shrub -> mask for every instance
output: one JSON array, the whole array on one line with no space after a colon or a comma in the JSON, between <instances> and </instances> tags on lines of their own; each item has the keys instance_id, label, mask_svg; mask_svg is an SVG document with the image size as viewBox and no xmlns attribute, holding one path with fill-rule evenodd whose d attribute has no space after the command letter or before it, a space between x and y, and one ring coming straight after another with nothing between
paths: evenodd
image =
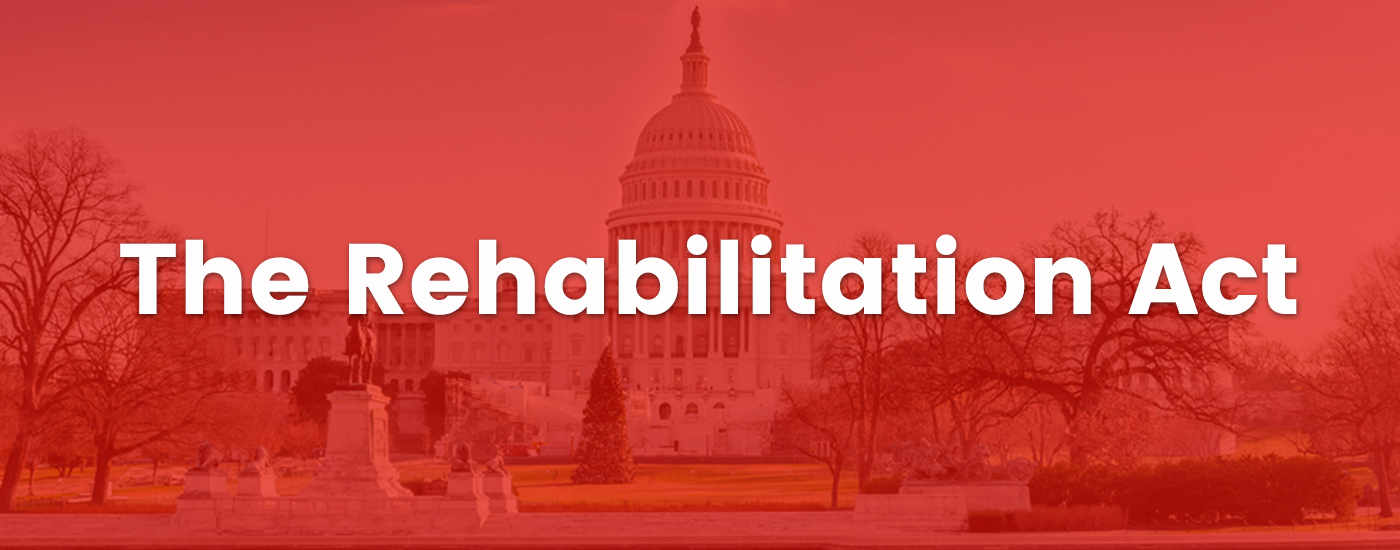
<instances>
[{"instance_id":1,"label":"shrub","mask_svg":"<svg viewBox=\"0 0 1400 550\"><path fill-rule=\"evenodd\" d=\"M427 478L419 478L415 479L400 479L400 485L412 493L416 496L421 496L425 493L423 490L427 482Z\"/></svg>"},{"instance_id":2,"label":"shrub","mask_svg":"<svg viewBox=\"0 0 1400 550\"><path fill-rule=\"evenodd\" d=\"M1105 467L1088 467L1060 464L1038 471L1030 482L1032 504L1043 506L1119 505L1134 522L1216 523L1240 520L1250 524L1289 524L1301 522L1311 513L1329 513L1342 520L1354 516L1358 488L1346 471L1329 460L1316 457L1281 457L1271 455L1262 457L1191 459L1141 466L1124 474Z\"/></svg>"},{"instance_id":3,"label":"shrub","mask_svg":"<svg viewBox=\"0 0 1400 550\"><path fill-rule=\"evenodd\" d=\"M400 485L407 489L416 496L440 496L446 494L447 482L446 478L430 478L425 477L413 479L400 479Z\"/></svg>"},{"instance_id":4,"label":"shrub","mask_svg":"<svg viewBox=\"0 0 1400 550\"><path fill-rule=\"evenodd\" d=\"M1103 465L1083 466L1067 463L1060 463L1036 470L1029 482L1030 497L1033 505L1050 507L1099 505L1116 503L1118 490L1123 476L1118 470Z\"/></svg>"},{"instance_id":5,"label":"shrub","mask_svg":"<svg viewBox=\"0 0 1400 550\"><path fill-rule=\"evenodd\" d=\"M1270 455L1263 457L1244 457L1232 459L1200 459L1158 464L1136 470L1123 481L1120 502L1134 521L1196 523L1240 520L1252 524L1294 524L1303 521L1309 513L1329 513L1342 520L1353 517L1359 492L1355 483L1344 469L1326 459L1315 457L1281 457Z\"/></svg>"}]
</instances>

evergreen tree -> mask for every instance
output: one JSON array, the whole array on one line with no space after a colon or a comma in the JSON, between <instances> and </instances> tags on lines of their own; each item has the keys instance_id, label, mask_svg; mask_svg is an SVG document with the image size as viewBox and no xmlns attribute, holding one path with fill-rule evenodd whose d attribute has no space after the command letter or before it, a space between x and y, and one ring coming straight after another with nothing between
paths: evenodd
<instances>
[{"instance_id":1,"label":"evergreen tree","mask_svg":"<svg viewBox=\"0 0 1400 550\"><path fill-rule=\"evenodd\" d=\"M325 427L328 420L330 405L327 395L346 383L349 378L349 365L345 362L322 356L311 359L299 373L291 391L293 400L301 420L314 421Z\"/></svg>"},{"instance_id":2,"label":"evergreen tree","mask_svg":"<svg viewBox=\"0 0 1400 550\"><path fill-rule=\"evenodd\" d=\"M572 475L572 482L583 484L607 484L630 483L634 481L634 464L627 429L627 393L623 383L609 343L603 351L590 382L590 395L583 413L582 438L576 454L577 467Z\"/></svg>"}]
</instances>

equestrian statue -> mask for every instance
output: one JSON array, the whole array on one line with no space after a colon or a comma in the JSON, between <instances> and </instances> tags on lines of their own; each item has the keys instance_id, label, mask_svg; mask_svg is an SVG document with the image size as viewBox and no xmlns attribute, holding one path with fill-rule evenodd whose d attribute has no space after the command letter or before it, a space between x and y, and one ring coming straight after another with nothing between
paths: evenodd
<instances>
[{"instance_id":1,"label":"equestrian statue","mask_svg":"<svg viewBox=\"0 0 1400 550\"><path fill-rule=\"evenodd\" d=\"M345 342L345 354L348 360L350 369L349 384L372 384L372 374L377 348L376 342L377 338L373 320L369 314L351 314L347 320L348 330Z\"/></svg>"}]
</instances>

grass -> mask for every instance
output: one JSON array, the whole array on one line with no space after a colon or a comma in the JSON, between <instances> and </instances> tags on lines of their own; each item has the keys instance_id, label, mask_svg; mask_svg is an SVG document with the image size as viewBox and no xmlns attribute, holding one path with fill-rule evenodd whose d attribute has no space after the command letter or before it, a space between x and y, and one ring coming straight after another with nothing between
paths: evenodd
<instances>
[{"instance_id":1,"label":"grass","mask_svg":"<svg viewBox=\"0 0 1400 550\"><path fill-rule=\"evenodd\" d=\"M1236 454L1245 455L1266 455L1273 454L1283 457L1293 456L1300 454L1297 445L1306 440L1298 433L1273 433L1271 434L1262 434L1249 438L1240 438L1237 442Z\"/></svg>"},{"instance_id":2,"label":"grass","mask_svg":"<svg viewBox=\"0 0 1400 550\"><path fill-rule=\"evenodd\" d=\"M511 468L522 511L544 512L565 511L785 511L826 509L829 503L830 477L824 466L815 464L751 464L735 465L713 464L698 465L643 464L636 466L636 483L609 485L574 485L569 480L575 466L516 466ZM401 477L408 479L423 477L439 477L445 473L446 466L410 464L400 465ZM855 484L854 475L842 479L841 507L854 507Z\"/></svg>"},{"instance_id":3,"label":"grass","mask_svg":"<svg viewBox=\"0 0 1400 550\"><path fill-rule=\"evenodd\" d=\"M824 509L828 506L831 479L824 466L812 464L780 465L638 465L636 474L637 483L628 485L594 486L574 485L568 481L573 466L536 467L520 470L515 480L523 508L535 507L567 509L572 506L591 506L620 503L633 509L648 507L666 509L681 507L690 510L719 509L732 510L801 510ZM840 503L841 507L854 507L855 475L843 478Z\"/></svg>"},{"instance_id":4,"label":"grass","mask_svg":"<svg viewBox=\"0 0 1400 550\"><path fill-rule=\"evenodd\" d=\"M573 465L535 465L511 467L522 512L594 512L801 511L826 509L829 503L830 477L824 466L817 464L639 464L635 483L622 485L574 485L569 481ZM116 488L109 504L98 507L81 502L91 490L91 468L63 480L54 469L40 469L35 478L33 497L26 497L28 490L27 478L20 484L21 505L33 512L153 514L171 512L182 488L178 486L137 486ZM1292 455L1297 453L1287 434L1239 441L1240 453ZM437 460L420 460L395 463L403 480L443 477L447 472L447 463ZM277 479L278 493L292 496L310 484L313 465L296 465L295 474ZM843 476L839 507L848 509L854 506L856 478L853 472ZM1372 473L1365 467L1350 470L1359 483L1375 483ZM148 465L114 465L112 479L119 479L131 469L149 469ZM1308 526L1303 530L1376 528L1369 525L1334 524L1328 527ZM229 491L236 490L236 481L230 481Z\"/></svg>"},{"instance_id":5,"label":"grass","mask_svg":"<svg viewBox=\"0 0 1400 550\"><path fill-rule=\"evenodd\" d=\"M816 464L707 464L703 465L641 464L636 467L636 483L616 485L574 485L569 481L574 465L535 465L511 467L522 512L751 511L803 511L828 509L831 479L824 466ZM92 473L90 469L61 480L52 469L37 471L33 496L21 496L22 507L35 512L92 513L170 513L182 489L178 486L138 486L117 488L106 506L90 506L84 501L91 488ZM448 465L435 459L396 463L402 480L443 477L447 473ZM294 495L312 482L309 469L276 480L279 494ZM843 477L840 504L844 509L854 507L855 485L854 474ZM120 479L127 471L150 466L130 465L113 467L113 479ZM236 481L230 480L229 491L236 491ZM27 495L27 484L21 484L21 495Z\"/></svg>"}]
</instances>

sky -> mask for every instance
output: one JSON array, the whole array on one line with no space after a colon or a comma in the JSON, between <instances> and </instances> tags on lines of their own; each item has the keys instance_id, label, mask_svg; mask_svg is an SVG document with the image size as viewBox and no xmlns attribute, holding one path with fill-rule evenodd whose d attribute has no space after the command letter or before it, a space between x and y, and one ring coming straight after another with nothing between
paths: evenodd
<instances>
[{"instance_id":1,"label":"sky","mask_svg":"<svg viewBox=\"0 0 1400 550\"><path fill-rule=\"evenodd\" d=\"M985 253L1014 255L1063 220L1082 220L1109 208L1135 217L1155 211L1174 229L1196 232L1212 257L1239 256L1258 265L1267 244L1286 244L1300 271L1289 282L1299 316L1254 315L1261 336L1311 342L1332 326L1335 306L1351 289L1350 274L1371 248L1398 237L1400 142L1400 2L866 2L720 1L700 4L712 90L747 123L772 182L769 203L785 217L785 240L828 255L858 232L876 228L908 241L929 242L944 232ZM205 243L207 254L233 257L248 275L261 258L287 255L307 266L313 287L342 287L347 242L386 242L399 248L410 265L434 255L475 263L476 239L499 238L502 253L544 262L566 256L603 255L605 214L620 203L618 180L646 120L676 92L693 2L0 2L0 130L78 126L105 144L143 189L141 199L151 217Z\"/></svg>"}]
</instances>

